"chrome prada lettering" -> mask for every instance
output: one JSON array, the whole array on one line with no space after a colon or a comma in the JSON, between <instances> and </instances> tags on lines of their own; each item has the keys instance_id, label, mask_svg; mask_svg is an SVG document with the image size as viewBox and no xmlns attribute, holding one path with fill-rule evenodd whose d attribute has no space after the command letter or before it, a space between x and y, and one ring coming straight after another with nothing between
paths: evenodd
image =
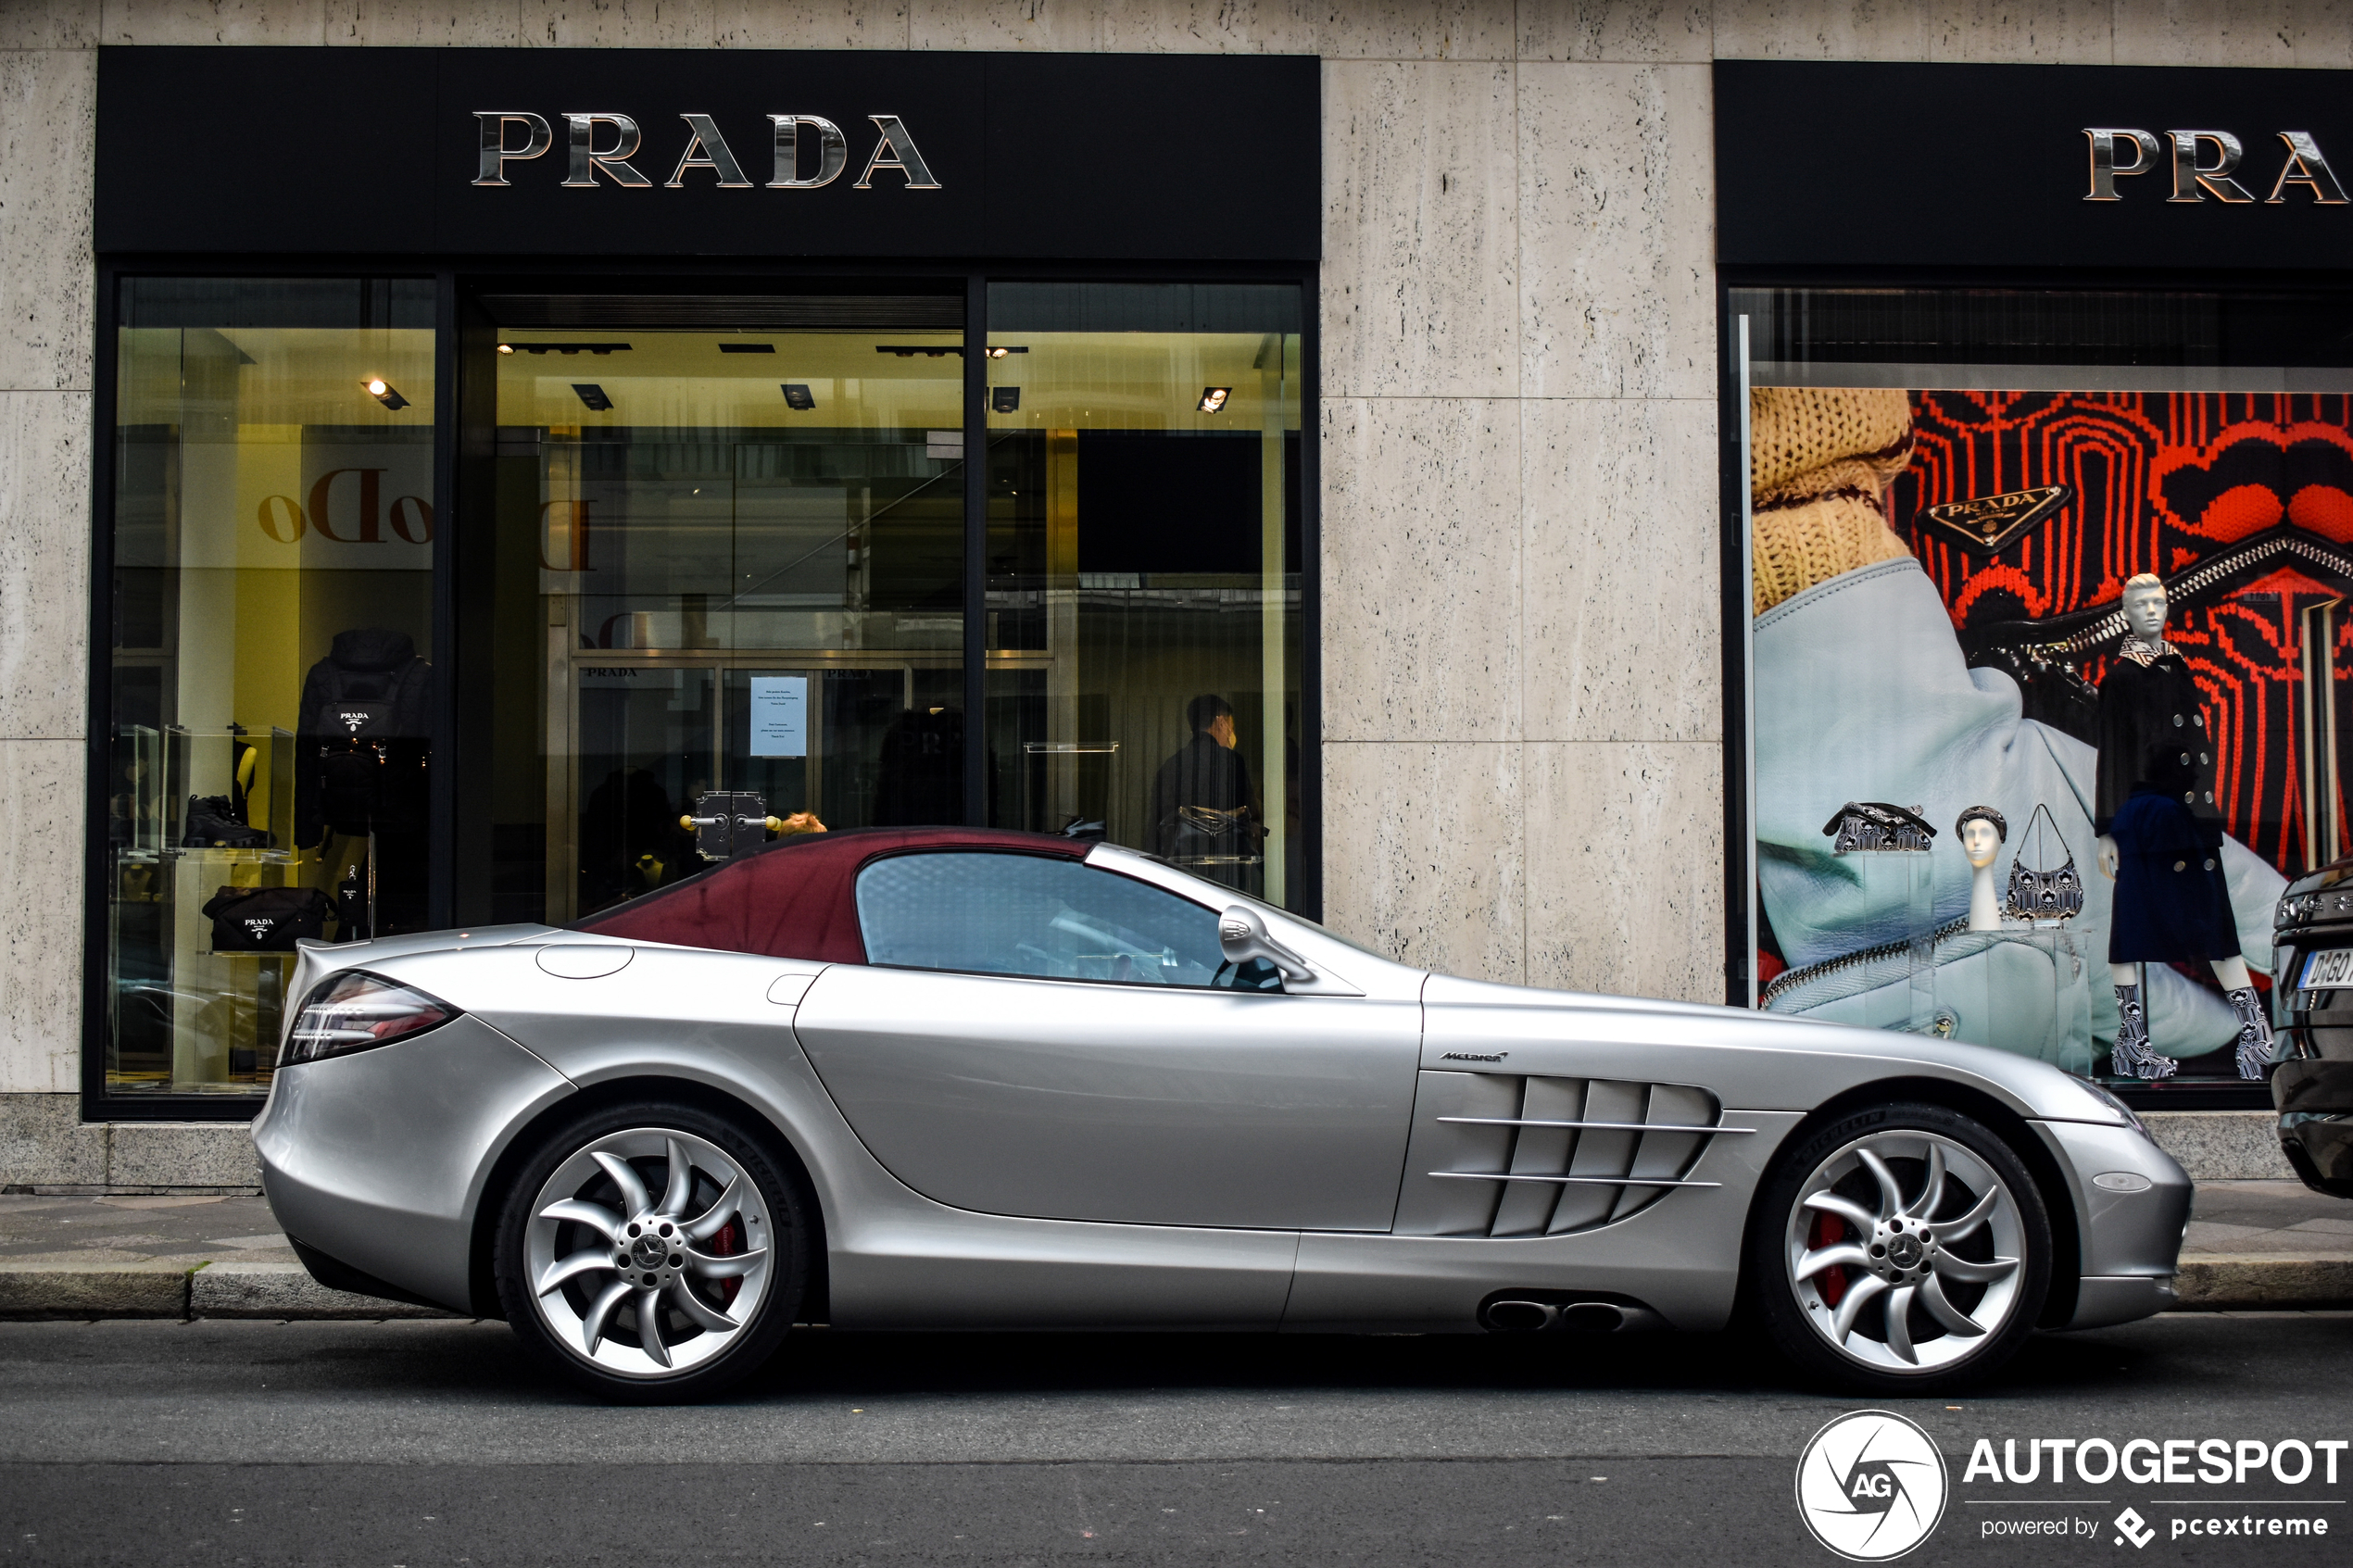
<instances>
[{"instance_id":1,"label":"chrome prada lettering","mask_svg":"<svg viewBox=\"0 0 2353 1568\"><path fill-rule=\"evenodd\" d=\"M565 112L567 163L561 188L590 189L608 182L623 188L655 188L654 182L632 161L648 153L645 132L635 116L616 111ZM846 171L850 157L849 139L837 122L818 114L768 114L774 156L767 190L809 190L832 184ZM477 121L478 163L473 184L497 187L511 186L506 165L542 157L554 143L550 119L523 109L472 111ZM711 113L680 112L686 134L675 164L661 188L684 189L692 171L707 170L718 189L756 189ZM876 175L895 170L907 190L937 190L943 187L900 115L881 113L867 115L877 136L853 188L873 189Z\"/></svg>"},{"instance_id":2,"label":"chrome prada lettering","mask_svg":"<svg viewBox=\"0 0 2353 1568\"><path fill-rule=\"evenodd\" d=\"M2202 201L2208 192L2225 203L2251 202L2256 198L2231 175L2244 157L2244 147L2233 134L2221 131L2173 131L2167 132L2172 147L2173 190L2168 200L2176 203ZM2215 148L2215 160L2209 164L2200 161L2200 149L2207 146Z\"/></svg>"},{"instance_id":3,"label":"chrome prada lettering","mask_svg":"<svg viewBox=\"0 0 2353 1568\"><path fill-rule=\"evenodd\" d=\"M2288 149L2289 157L2266 200L2268 204L2283 202L2284 188L2292 183L2309 186L2316 202L2324 205L2347 205L2347 196L2308 132L2292 131L2276 133Z\"/></svg>"},{"instance_id":4,"label":"chrome prada lettering","mask_svg":"<svg viewBox=\"0 0 2353 1568\"><path fill-rule=\"evenodd\" d=\"M830 120L815 115L769 115L774 131L774 172L768 186L772 189L811 189L827 184L840 174L847 163L847 143L840 128ZM798 127L808 126L817 133L820 151L817 169L810 178L799 178Z\"/></svg>"},{"instance_id":5,"label":"chrome prada lettering","mask_svg":"<svg viewBox=\"0 0 2353 1568\"><path fill-rule=\"evenodd\" d=\"M551 130L546 118L525 111L476 111L481 135L481 155L478 176L472 182L478 185L505 186L510 182L504 177L503 167L506 161L535 158L547 152L551 144ZM525 128L526 141L521 148L507 147L507 126L520 124Z\"/></svg>"},{"instance_id":6,"label":"chrome prada lettering","mask_svg":"<svg viewBox=\"0 0 2353 1568\"><path fill-rule=\"evenodd\" d=\"M635 155L643 139L637 122L630 116L614 113L569 113L564 116L569 127L570 173L561 184L568 187L595 187L599 169L620 185L627 187L648 187L651 182L625 160ZM598 126L611 125L617 133L614 146L599 154L593 148Z\"/></svg>"},{"instance_id":7,"label":"chrome prada lettering","mask_svg":"<svg viewBox=\"0 0 2353 1568\"><path fill-rule=\"evenodd\" d=\"M880 139L856 188L868 189L875 175L879 169L899 169L909 189L940 189L900 119L895 115L878 114L868 116L880 133Z\"/></svg>"},{"instance_id":8,"label":"chrome prada lettering","mask_svg":"<svg viewBox=\"0 0 2353 1568\"><path fill-rule=\"evenodd\" d=\"M2090 142L2091 190L2086 201L2114 201L2121 199L2115 187L2116 178L2146 173L2155 164L2160 148L2155 136L2145 131L2107 128L2087 128L2083 132ZM2120 163L2117 157L2120 139L2130 144L2133 156L2131 162Z\"/></svg>"},{"instance_id":9,"label":"chrome prada lettering","mask_svg":"<svg viewBox=\"0 0 2353 1568\"><path fill-rule=\"evenodd\" d=\"M2129 128L2085 127L2089 158L2089 190L2082 199L2090 203L2121 201L2118 180L2154 171L2163 158L2171 174L2168 204L2196 204L2210 198L2227 204L2254 204L2259 199L2236 176L2246 153L2235 133L2221 129L2169 130L2162 140L2148 131ZM2262 204L2284 204L2289 186L2305 187L2316 205L2347 205L2347 194L2309 131L2275 132L2287 157Z\"/></svg>"},{"instance_id":10,"label":"chrome prada lettering","mask_svg":"<svg viewBox=\"0 0 2353 1568\"><path fill-rule=\"evenodd\" d=\"M716 173L720 188L750 188L750 184L710 115L688 113L680 115L690 128L690 138L671 178L665 183L668 188L680 188L689 169L707 169Z\"/></svg>"}]
</instances>

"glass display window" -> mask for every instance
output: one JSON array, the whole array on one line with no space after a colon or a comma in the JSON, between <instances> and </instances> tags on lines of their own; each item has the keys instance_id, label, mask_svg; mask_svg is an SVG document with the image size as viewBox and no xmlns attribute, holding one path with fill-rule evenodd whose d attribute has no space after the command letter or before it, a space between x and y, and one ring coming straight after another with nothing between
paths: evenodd
<instances>
[{"instance_id":1,"label":"glass display window","mask_svg":"<svg viewBox=\"0 0 2353 1568\"><path fill-rule=\"evenodd\" d=\"M497 517L490 914L497 920L566 922L689 876L710 865L694 822L698 811L769 823L764 835L963 819L964 477L962 297L828 302L833 326L762 328L757 302L703 326L501 324L497 331ZM545 321L565 303L492 299L513 319Z\"/></svg>"},{"instance_id":2,"label":"glass display window","mask_svg":"<svg viewBox=\"0 0 2353 1568\"><path fill-rule=\"evenodd\" d=\"M2337 859L2348 846L2338 713L2353 643L2341 606L2353 587L2353 343L2341 301L2320 296L2004 291L1733 289L1730 311L1743 328L1758 999L1765 1009L1991 1044L2149 1095L2261 1083L2292 977L2273 975L2273 913L2288 880Z\"/></svg>"},{"instance_id":3,"label":"glass display window","mask_svg":"<svg viewBox=\"0 0 2353 1568\"><path fill-rule=\"evenodd\" d=\"M1003 282L989 290L987 595L988 818L991 825L1110 838L1278 905L1294 902L1302 886L1300 651L1300 294L1293 286Z\"/></svg>"},{"instance_id":4,"label":"glass display window","mask_svg":"<svg viewBox=\"0 0 2353 1568\"><path fill-rule=\"evenodd\" d=\"M113 352L114 441L110 460L112 606L104 849L105 1089L113 1096L257 1095L269 1084L296 939L343 940L426 928L436 703L432 615L435 529L434 284L409 280L127 278L120 282Z\"/></svg>"}]
</instances>

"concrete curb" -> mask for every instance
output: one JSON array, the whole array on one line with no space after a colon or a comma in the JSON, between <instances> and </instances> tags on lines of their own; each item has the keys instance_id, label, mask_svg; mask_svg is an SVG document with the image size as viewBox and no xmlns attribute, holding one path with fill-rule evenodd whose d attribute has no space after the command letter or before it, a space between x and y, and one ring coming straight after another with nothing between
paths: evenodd
<instances>
[{"instance_id":1,"label":"concrete curb","mask_svg":"<svg viewBox=\"0 0 2353 1568\"><path fill-rule=\"evenodd\" d=\"M2183 1259L2176 1281L2177 1307L2186 1310L2334 1308L2353 1306L2353 1257L2299 1258L2261 1255L2201 1254Z\"/></svg>"},{"instance_id":2,"label":"concrete curb","mask_svg":"<svg viewBox=\"0 0 2353 1568\"><path fill-rule=\"evenodd\" d=\"M136 1263L61 1268L46 1264L30 1267L0 1266L0 1320L155 1318L186 1321L208 1318L325 1321L456 1318L459 1313L333 1290L318 1284L298 1263L241 1262L233 1260L191 1267L177 1264Z\"/></svg>"},{"instance_id":3,"label":"concrete curb","mask_svg":"<svg viewBox=\"0 0 2353 1568\"><path fill-rule=\"evenodd\" d=\"M0 1318L107 1317L185 1319L189 1270L184 1266L131 1263L95 1264L67 1268L49 1266L17 1268L0 1267Z\"/></svg>"}]
</instances>

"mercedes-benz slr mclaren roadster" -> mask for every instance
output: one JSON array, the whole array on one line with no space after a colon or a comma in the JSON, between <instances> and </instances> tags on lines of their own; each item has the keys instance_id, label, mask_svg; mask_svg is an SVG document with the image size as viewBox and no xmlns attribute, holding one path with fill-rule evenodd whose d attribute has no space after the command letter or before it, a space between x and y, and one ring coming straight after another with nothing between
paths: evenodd
<instances>
[{"instance_id":1,"label":"mercedes-benz slr mclaren roadster","mask_svg":"<svg viewBox=\"0 0 2353 1568\"><path fill-rule=\"evenodd\" d=\"M505 1320L547 1361L616 1399L682 1399L709 1393L761 1364L797 1322L852 1329L1214 1329L1321 1332L1712 1330L1751 1315L1812 1375L1881 1392L1919 1393L1994 1369L2034 1330L2119 1323L2168 1306L2191 1185L2117 1099L2049 1066L1972 1047L1709 1006L1568 994L1451 978L1382 958L1315 924L1125 848L1008 832L884 829L807 836L759 850L566 928L507 927L302 948L279 1072L255 1132L271 1208L322 1283Z\"/></svg>"}]
</instances>

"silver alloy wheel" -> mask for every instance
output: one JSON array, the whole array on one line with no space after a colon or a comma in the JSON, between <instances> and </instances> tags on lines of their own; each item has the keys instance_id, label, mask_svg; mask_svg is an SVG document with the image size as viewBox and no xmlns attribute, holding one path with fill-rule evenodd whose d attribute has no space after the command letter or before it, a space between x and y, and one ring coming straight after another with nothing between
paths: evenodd
<instances>
[{"instance_id":1,"label":"silver alloy wheel","mask_svg":"<svg viewBox=\"0 0 2353 1568\"><path fill-rule=\"evenodd\" d=\"M708 1139L673 1129L641 1128L603 1135L577 1150L553 1171L535 1200L524 1237L524 1265L539 1314L558 1344L605 1372L634 1378L674 1377L725 1352L749 1325L771 1286L774 1241L770 1213L757 1185L724 1150Z\"/></svg>"},{"instance_id":2,"label":"silver alloy wheel","mask_svg":"<svg viewBox=\"0 0 2353 1568\"><path fill-rule=\"evenodd\" d=\"M2015 1197L2000 1175L1965 1145L1933 1133L1903 1129L1859 1138L1831 1154L1802 1184L1784 1233L1788 1282L1809 1323L1844 1358L1877 1371L1931 1372L1964 1361L1998 1334L2017 1309L2024 1278L2024 1227Z\"/></svg>"}]
</instances>

